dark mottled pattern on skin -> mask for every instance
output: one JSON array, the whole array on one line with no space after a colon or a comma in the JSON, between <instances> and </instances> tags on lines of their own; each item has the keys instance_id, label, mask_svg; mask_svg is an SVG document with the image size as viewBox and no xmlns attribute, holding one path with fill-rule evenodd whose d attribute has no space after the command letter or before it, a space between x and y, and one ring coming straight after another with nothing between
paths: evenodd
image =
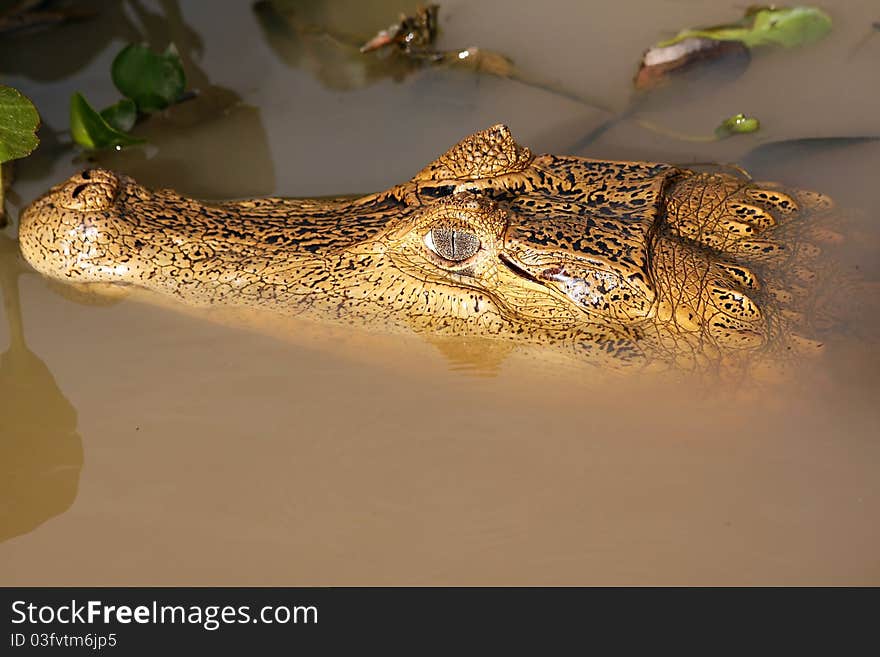
<instances>
[{"instance_id":1,"label":"dark mottled pattern on skin","mask_svg":"<svg viewBox=\"0 0 880 657\"><path fill-rule=\"evenodd\" d=\"M88 170L53 188L23 212L20 230L21 250L29 262L44 275L73 283L104 283L142 287L171 296L189 305L253 307L386 331L412 331L440 337L477 337L554 347L604 365L659 364L692 367L806 348L816 344L797 335L817 278L808 261L820 251L807 237L808 217L828 209L827 198L806 192L791 193L726 174L699 173L659 163L611 162L533 153L517 144L502 125L465 138L407 182L385 192L355 199L257 199L213 204L188 199L170 190L150 191L129 178L101 169Z\"/></svg>"}]
</instances>

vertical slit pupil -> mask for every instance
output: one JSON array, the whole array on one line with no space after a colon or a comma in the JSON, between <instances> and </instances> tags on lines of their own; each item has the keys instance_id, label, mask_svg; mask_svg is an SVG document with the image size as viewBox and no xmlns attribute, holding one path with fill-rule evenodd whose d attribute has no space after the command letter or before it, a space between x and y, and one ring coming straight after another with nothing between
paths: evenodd
<instances>
[{"instance_id":1,"label":"vertical slit pupil","mask_svg":"<svg viewBox=\"0 0 880 657\"><path fill-rule=\"evenodd\" d=\"M434 228L432 232L432 238L436 253L445 259L456 262L465 260L473 256L478 250L481 243L475 234L447 228Z\"/></svg>"}]
</instances>

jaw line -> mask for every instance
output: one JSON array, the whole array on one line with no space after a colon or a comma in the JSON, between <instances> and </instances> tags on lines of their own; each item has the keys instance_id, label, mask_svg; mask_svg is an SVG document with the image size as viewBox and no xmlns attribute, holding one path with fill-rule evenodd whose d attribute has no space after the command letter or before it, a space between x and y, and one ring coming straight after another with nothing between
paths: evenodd
<instances>
[{"instance_id":1,"label":"jaw line","mask_svg":"<svg viewBox=\"0 0 880 657\"><path fill-rule=\"evenodd\" d=\"M498 256L502 264L509 270L522 279L530 281L536 285L540 286L541 290L554 296L558 299L577 308L583 315L589 315L586 309L572 299L556 285L550 283L539 278L530 272L524 267L517 263L515 259L504 253L500 253Z\"/></svg>"}]
</instances>

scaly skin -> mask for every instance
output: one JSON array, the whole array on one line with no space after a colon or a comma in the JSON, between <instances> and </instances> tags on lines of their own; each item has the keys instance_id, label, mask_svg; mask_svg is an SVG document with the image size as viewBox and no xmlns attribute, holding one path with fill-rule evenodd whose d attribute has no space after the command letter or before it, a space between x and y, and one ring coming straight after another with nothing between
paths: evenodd
<instances>
[{"instance_id":1,"label":"scaly skin","mask_svg":"<svg viewBox=\"0 0 880 657\"><path fill-rule=\"evenodd\" d=\"M44 275L72 283L105 283L136 286L171 296L188 305L250 307L387 331L412 331L440 337L473 337L545 345L609 365L653 362L690 367L788 350L792 344L810 344L792 333L800 299L808 295L813 274L800 264L817 250L803 238L803 216L825 203L819 195L790 194L731 175L701 173L657 163L613 162L532 153L515 142L506 127L498 125L465 139L404 184L358 199L308 200L271 198L219 203L196 202L169 190L149 191L129 178L101 169L87 170L52 189L23 212L20 225L20 249L30 264Z\"/></svg>"}]
</instances>

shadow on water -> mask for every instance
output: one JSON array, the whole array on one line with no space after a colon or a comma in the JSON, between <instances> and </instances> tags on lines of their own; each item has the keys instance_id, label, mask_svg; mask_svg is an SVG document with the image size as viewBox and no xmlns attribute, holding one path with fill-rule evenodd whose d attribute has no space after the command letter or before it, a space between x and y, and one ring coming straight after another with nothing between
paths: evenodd
<instances>
[{"instance_id":1,"label":"shadow on water","mask_svg":"<svg viewBox=\"0 0 880 657\"><path fill-rule=\"evenodd\" d=\"M742 160L742 166L747 169L765 167L771 164L776 166L795 165L802 162L807 158L832 151L841 151L860 145L874 143L880 141L880 137L841 137L839 138L806 138L764 143L751 150Z\"/></svg>"},{"instance_id":2,"label":"shadow on water","mask_svg":"<svg viewBox=\"0 0 880 657\"><path fill-rule=\"evenodd\" d=\"M400 3L386 0L374 0L356 3L346 2L329 4L324 0L291 1L287 0L260 0L252 6L267 42L275 55L288 67L308 70L328 88L339 91L352 90L365 87L387 78L399 81L421 67L415 62L402 57L365 57L358 48L382 25L376 26L376 17L387 17L390 22L401 9Z\"/></svg>"},{"instance_id":3,"label":"shadow on water","mask_svg":"<svg viewBox=\"0 0 880 657\"><path fill-rule=\"evenodd\" d=\"M77 416L75 409L64 396L48 368L28 347L24 338L23 323L18 291L18 276L25 271L18 254L18 243L0 233L0 277L6 317L9 323L10 344L8 350L0 355L0 398L3 402L0 418L0 468L0 542L30 532L43 523L69 509L76 497L83 460L82 440L76 430Z\"/></svg>"},{"instance_id":4,"label":"shadow on water","mask_svg":"<svg viewBox=\"0 0 880 657\"><path fill-rule=\"evenodd\" d=\"M141 26L151 49L162 51L172 42L179 52L187 78L188 88L198 91L194 99L176 105L144 122L135 132L149 142L148 148L98 152L94 158L99 164L122 171L151 187L174 187L185 194L210 198L230 198L271 193L275 186L274 166L259 108L244 103L237 93L227 88L211 84L207 75L196 61L203 51L203 43L197 32L185 23L178 0L161 0L162 13L153 13L143 3L132 0L130 6ZM229 143L247 144L249 148L235 152L236 166L228 167L228 158L221 155Z\"/></svg>"},{"instance_id":5,"label":"shadow on water","mask_svg":"<svg viewBox=\"0 0 880 657\"><path fill-rule=\"evenodd\" d=\"M0 59L4 74L22 76L35 80L46 81L63 80L86 66L113 41L122 40L135 43L143 39L139 30L127 17L122 0L81 0L76 3L76 9L89 18L46 27L42 30L6 33L0 41ZM65 44L63 56L58 56L58 45L60 39Z\"/></svg>"},{"instance_id":6,"label":"shadow on water","mask_svg":"<svg viewBox=\"0 0 880 657\"><path fill-rule=\"evenodd\" d=\"M415 47L405 53L393 46L369 48L368 43L378 37L377 28L394 31L394 27L386 24L394 19L415 21L415 15L405 15L400 4L387 0L370 0L356 3L351 0L329 3L324 0L259 0L252 5L263 35L274 54L288 67L306 69L327 88L337 91L349 91L363 88L386 79L400 82L412 74L434 68L465 71L499 77L580 103L588 108L612 114L616 111L600 99L577 94L538 75L531 74L519 69L506 54L482 48L478 45L457 43L450 49L435 47L433 34L420 36L429 41L429 45ZM386 21L385 26L376 21ZM408 34L404 43L413 35Z\"/></svg>"},{"instance_id":7,"label":"shadow on water","mask_svg":"<svg viewBox=\"0 0 880 657\"><path fill-rule=\"evenodd\" d=\"M184 61L191 59L192 53L200 53L203 47L201 38L197 32L182 22L178 0L161 0L162 14L153 13L138 0L79 0L70 9L75 18L57 23L49 23L40 29L15 31L4 34L0 42L0 60L5 75L19 75L35 80L46 81L63 80L84 68L113 42L141 43L146 42L153 47L157 47L157 41L170 31ZM57 47L60 38L65 43L64 56L59 58ZM136 17L140 25L131 18Z\"/></svg>"},{"instance_id":8,"label":"shadow on water","mask_svg":"<svg viewBox=\"0 0 880 657\"><path fill-rule=\"evenodd\" d=\"M126 3L114 3L101 6L92 19L58 26L29 36L16 44L20 60L30 60L32 54L40 52L41 38L62 38L78 43L80 30L93 29L100 37L106 30L108 37L92 48L88 57L81 56L58 73L44 62L34 68L50 79L67 75L85 65L100 48L106 47L110 36L133 43L146 42L153 50L162 51L173 43L179 54L186 74L188 88L196 92L193 99L176 104L138 124L133 132L147 141L147 146L120 151L108 150L88 154L89 161L123 172L152 187L174 187L185 194L215 199L269 194L275 189L274 164L259 108L243 102L239 94L227 88L213 84L197 62L205 49L201 37L184 19L178 0L160 0L161 12L155 12L137 0ZM33 156L21 162L17 172L19 180L44 179L56 160L74 146L65 136L44 123L40 130L41 146ZM247 144L248 148L235 151L236 167L229 166L229 143ZM6 61L2 49L0 45L0 61ZM111 85L109 70L106 85Z\"/></svg>"},{"instance_id":9,"label":"shadow on water","mask_svg":"<svg viewBox=\"0 0 880 657\"><path fill-rule=\"evenodd\" d=\"M271 194L275 188L274 166L267 136L258 108L243 102L237 93L219 86L212 85L202 89L196 98L173 107L159 115L153 116L136 129L136 134L147 139L149 146L118 151L109 150L95 153L91 159L100 165L128 174L149 187L172 187L186 195L214 199ZM247 144L247 148L230 152L229 144Z\"/></svg>"}]
</instances>

